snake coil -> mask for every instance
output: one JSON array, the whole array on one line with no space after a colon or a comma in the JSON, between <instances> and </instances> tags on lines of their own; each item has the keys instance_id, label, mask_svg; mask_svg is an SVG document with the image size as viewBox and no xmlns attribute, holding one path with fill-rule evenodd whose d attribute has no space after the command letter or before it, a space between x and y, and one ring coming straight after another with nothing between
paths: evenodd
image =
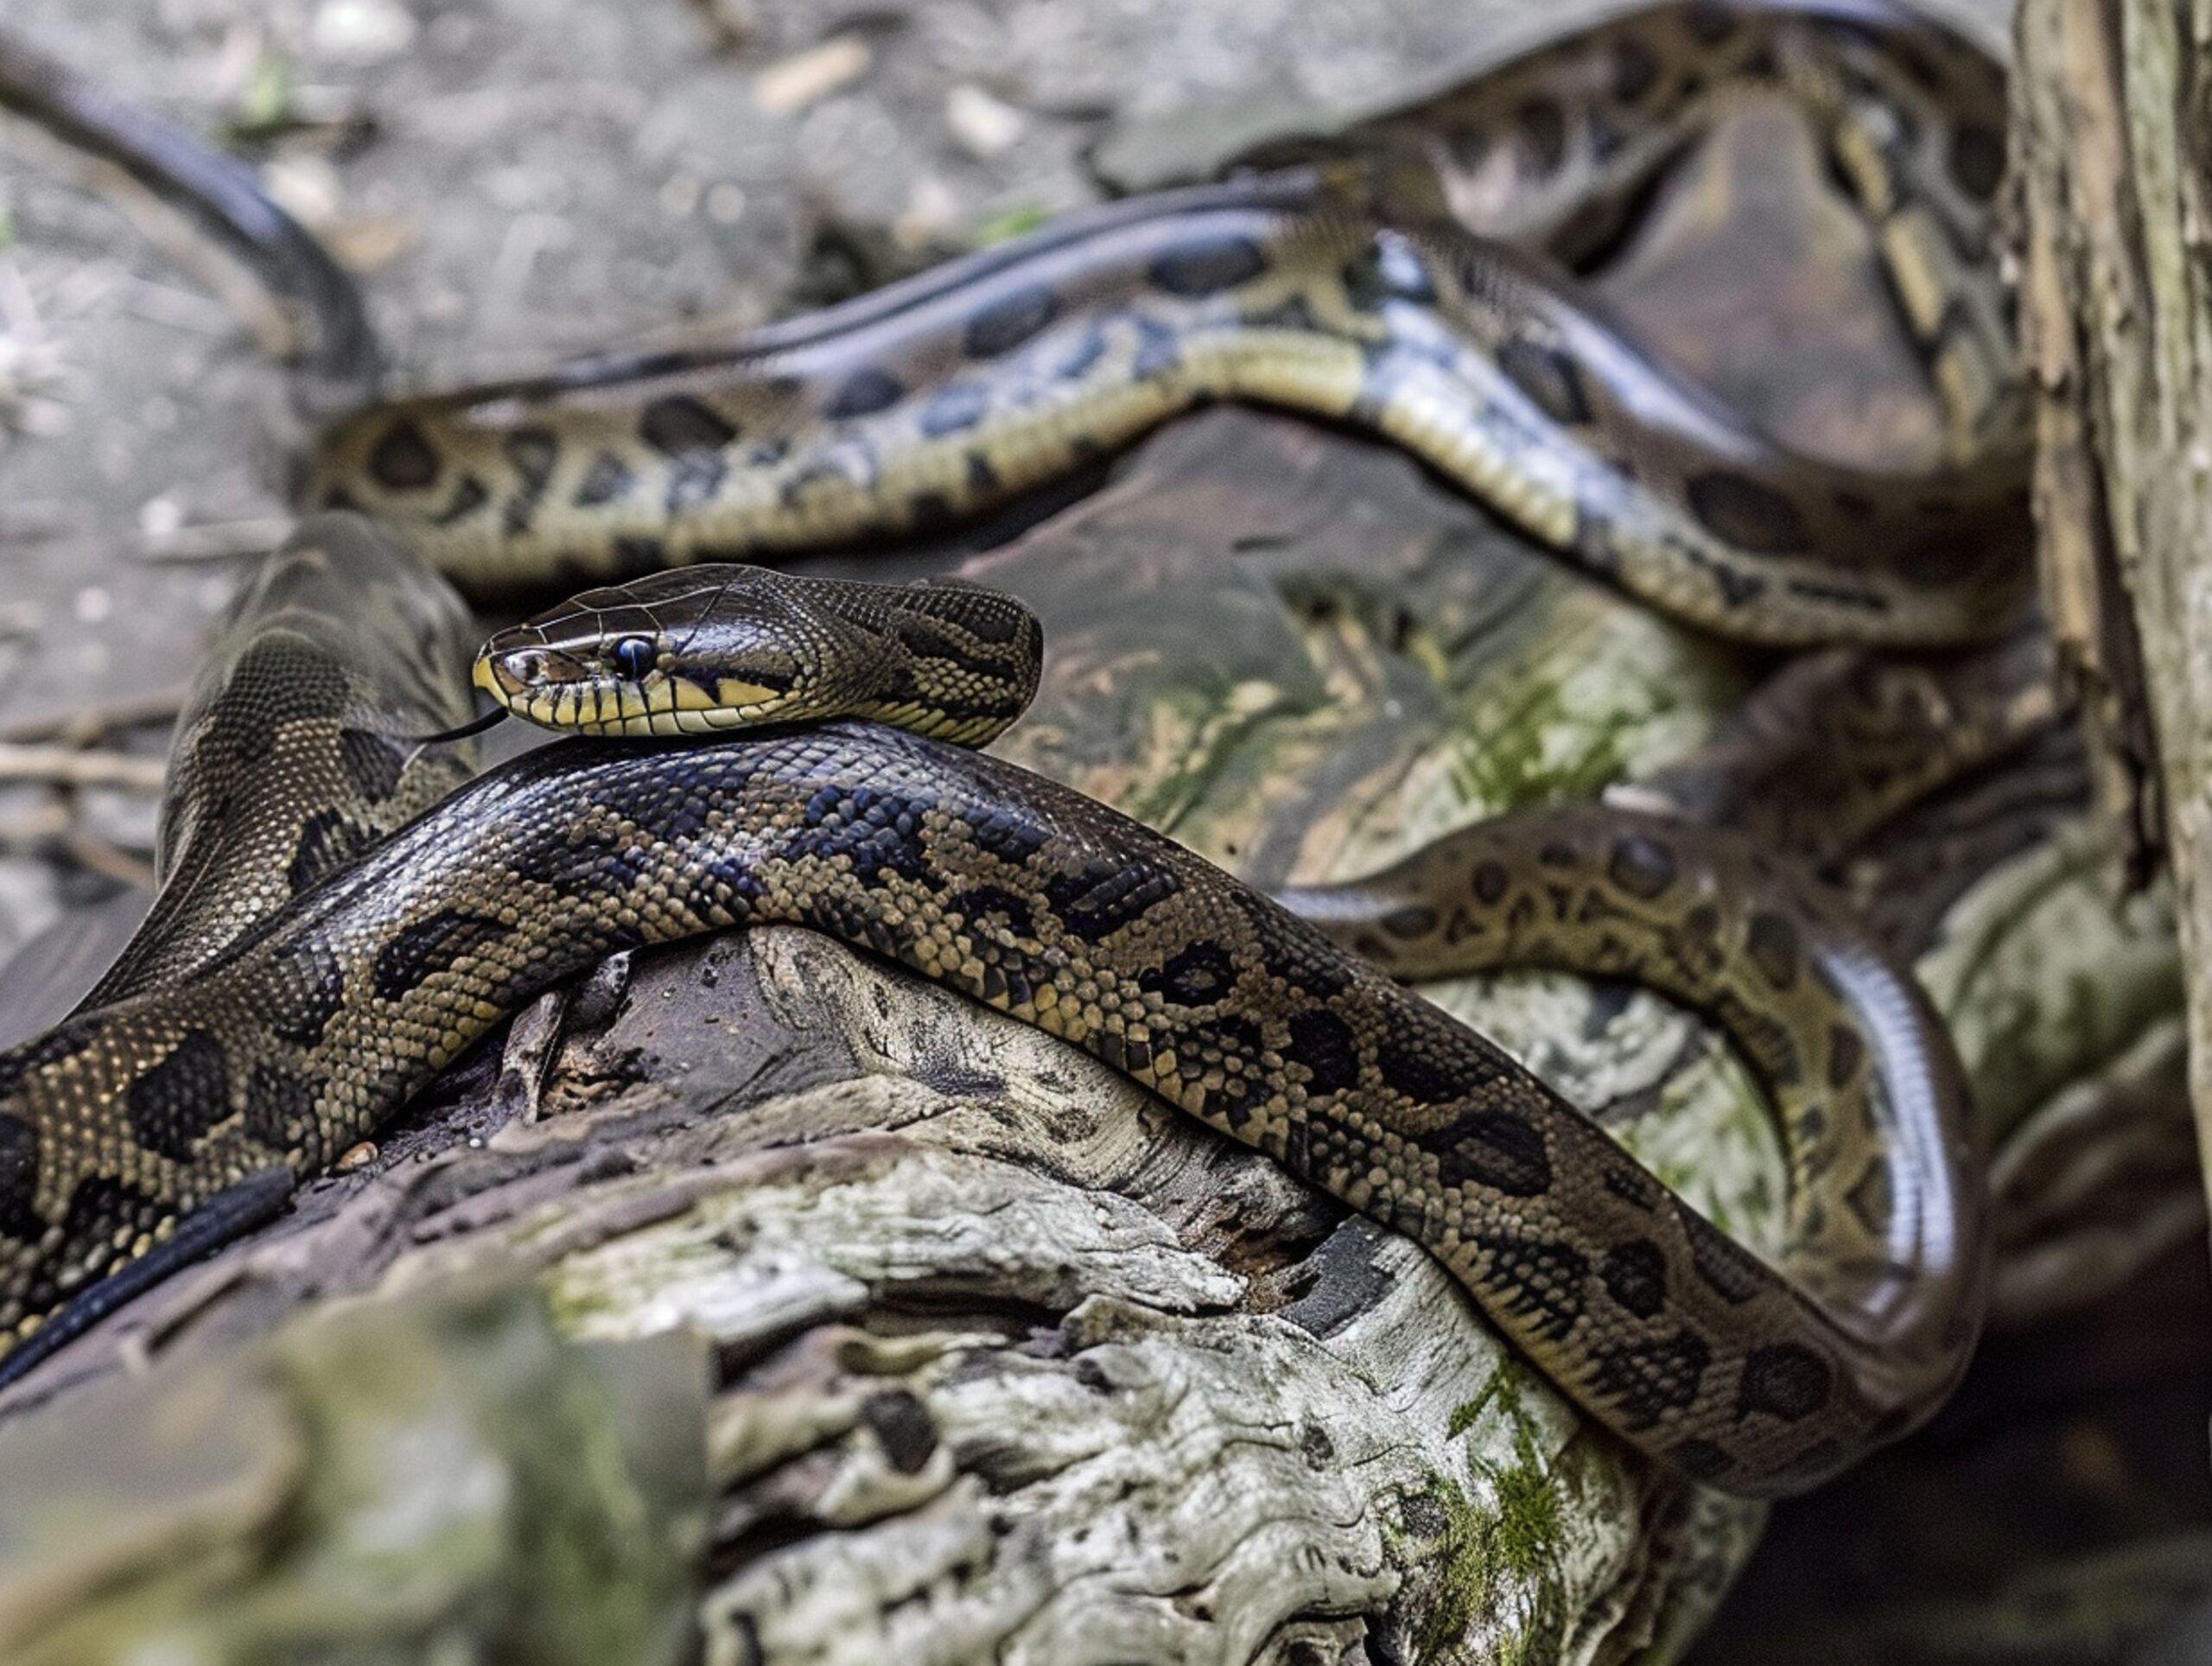
<instances>
[{"instance_id":1,"label":"snake coil","mask_svg":"<svg viewBox=\"0 0 2212 1666\"><path fill-rule=\"evenodd\" d=\"M827 931L1060 1036L1427 1247L1577 1405L1653 1457L1732 1491L1764 1494L1808 1486L1926 1415L1961 1370L1979 1324L1987 1251L1961 1083L1939 1022L1853 924L1748 847L1663 817L1559 810L1481 826L1361 885L1294 895L1300 918L1115 811L974 751L1026 703L1042 645L1024 609L972 588L839 586L690 563L908 530L1001 501L1206 398L1245 398L1313 412L1385 434L1547 542L1681 618L1751 642L1958 640L2001 621L2021 596L2019 432L2003 315L1984 247L2003 112L2002 78L1967 42L1875 0L1691 3L1639 13L1507 65L1462 92L1349 135L1350 162L1290 156L1235 181L1109 207L723 351L584 363L542 379L369 407L331 427L308 460L304 502L332 512L308 522L247 601L181 730L156 919L91 1006L0 1063L0 1382L181 1257L270 1210L535 993L615 950L772 920ZM1843 469L1783 452L1644 352L1573 282L1505 240L1567 258L1603 242L1634 192L1738 90L1776 86L1815 115L1869 219L1905 320L1952 416L1954 461L1917 480ZM1771 1269L1738 1247L1521 1065L1391 977L1532 961L1646 979L1716 1017L1775 1096L1794 1179L1786 1251ZM401 739L457 720L463 690L438 668L461 615L450 591L402 544L479 589L578 570L629 577L491 645L477 682L516 709L568 726L650 734L810 718L709 746L578 740L540 750L423 807L455 778ZM207 808L281 755L261 848ZM129 124L78 122L80 143L139 146ZM83 84L48 78L40 96L67 106Z\"/></svg>"}]
</instances>

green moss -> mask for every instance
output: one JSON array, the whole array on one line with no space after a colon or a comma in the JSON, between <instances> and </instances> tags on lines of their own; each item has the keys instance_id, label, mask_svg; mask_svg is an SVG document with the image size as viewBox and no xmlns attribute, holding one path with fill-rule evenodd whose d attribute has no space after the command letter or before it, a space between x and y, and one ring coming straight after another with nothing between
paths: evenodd
<instances>
[{"instance_id":1,"label":"green moss","mask_svg":"<svg viewBox=\"0 0 2212 1666\"><path fill-rule=\"evenodd\" d=\"M1415 1637L1417 1658L1455 1657L1472 1625L1517 1594L1521 1612L1497 1631L1509 1640L1503 1661L1543 1660L1556 1654L1568 1606L1563 1583L1556 1571L1566 1533L1565 1477L1543 1459L1516 1367L1502 1364L1478 1396L1453 1409L1448 1425L1454 1439L1467 1434L1492 1409L1510 1421L1514 1457L1507 1465L1491 1464L1470 1442L1470 1467L1491 1483L1491 1497L1478 1504L1459 1485L1441 1474L1428 1474L1421 1495L1445 1526L1441 1539L1413 1553L1394 1545L1408 1564L1432 1567L1439 1581L1436 1597Z\"/></svg>"},{"instance_id":2,"label":"green moss","mask_svg":"<svg viewBox=\"0 0 2212 1666\"><path fill-rule=\"evenodd\" d=\"M1274 684L1222 677L1161 692L1157 698L1151 734L1173 740L1154 749L1157 770L1134 782L1117 806L1152 827L1173 832L1192 807L1222 795L1210 792L1232 764L1243 760L1257 747L1256 731L1268 721L1284 716L1287 704L1281 690Z\"/></svg>"},{"instance_id":3,"label":"green moss","mask_svg":"<svg viewBox=\"0 0 2212 1666\"><path fill-rule=\"evenodd\" d=\"M256 60L246 83L223 123L226 136L233 142L253 140L282 131L293 122L296 76L291 64L280 54L264 52Z\"/></svg>"}]
</instances>

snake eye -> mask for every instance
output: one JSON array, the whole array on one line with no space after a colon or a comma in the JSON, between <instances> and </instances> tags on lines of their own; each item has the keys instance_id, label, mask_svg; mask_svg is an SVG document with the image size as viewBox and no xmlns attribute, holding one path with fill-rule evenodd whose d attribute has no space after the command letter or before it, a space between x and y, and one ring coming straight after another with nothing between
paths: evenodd
<instances>
[{"instance_id":1,"label":"snake eye","mask_svg":"<svg viewBox=\"0 0 2212 1666\"><path fill-rule=\"evenodd\" d=\"M658 656L652 639L641 636L628 636L617 639L608 650L608 658L615 668L625 676L634 680L641 680L654 668Z\"/></svg>"}]
</instances>

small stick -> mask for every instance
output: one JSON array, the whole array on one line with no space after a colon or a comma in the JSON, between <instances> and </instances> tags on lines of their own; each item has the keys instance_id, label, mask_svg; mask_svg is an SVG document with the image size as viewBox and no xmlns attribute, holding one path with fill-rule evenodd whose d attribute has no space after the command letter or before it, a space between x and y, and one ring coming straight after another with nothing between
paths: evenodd
<instances>
[{"instance_id":1,"label":"small stick","mask_svg":"<svg viewBox=\"0 0 2212 1666\"><path fill-rule=\"evenodd\" d=\"M81 750L62 745L14 744L0 742L0 782L35 781L73 787L107 786L149 793L160 792L167 767L163 760L110 751Z\"/></svg>"},{"instance_id":2,"label":"small stick","mask_svg":"<svg viewBox=\"0 0 2212 1666\"><path fill-rule=\"evenodd\" d=\"M144 536L132 559L143 564L156 566L207 563L268 553L283 541L297 523L291 516L268 516L185 525L166 533Z\"/></svg>"},{"instance_id":3,"label":"small stick","mask_svg":"<svg viewBox=\"0 0 2212 1666\"><path fill-rule=\"evenodd\" d=\"M70 858L86 868L131 887L149 892L156 887L156 874L151 863L80 829L73 829L62 837L61 849Z\"/></svg>"},{"instance_id":4,"label":"small stick","mask_svg":"<svg viewBox=\"0 0 2212 1666\"><path fill-rule=\"evenodd\" d=\"M87 746L112 730L174 719L188 696L182 687L149 693L132 695L0 726L0 745L22 745L54 741L67 746Z\"/></svg>"}]
</instances>

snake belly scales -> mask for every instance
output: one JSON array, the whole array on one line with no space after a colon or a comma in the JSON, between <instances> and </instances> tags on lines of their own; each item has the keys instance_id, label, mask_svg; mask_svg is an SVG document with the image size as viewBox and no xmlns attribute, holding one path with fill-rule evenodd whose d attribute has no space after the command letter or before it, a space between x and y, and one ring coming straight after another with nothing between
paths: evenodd
<instances>
[{"instance_id":1,"label":"snake belly scales","mask_svg":"<svg viewBox=\"0 0 2212 1666\"><path fill-rule=\"evenodd\" d=\"M2020 415L1986 239L2002 152L2002 75L1972 44L1875 0L1657 7L1532 54L1433 105L1345 137L1353 162L1287 156L1229 182L1116 205L718 353L588 361L541 380L369 407L327 429L302 474L311 519L251 591L179 728L155 915L90 1003L0 1067L0 1382L172 1265L268 1213L522 1002L614 950L749 923L798 922L899 962L1064 1038L1433 1251L1508 1336L1586 1413L1654 1458L1730 1491L1762 1495L1813 1485L1939 1404L1978 1332L1987 1252L1963 1084L1927 1003L1834 906L1742 843L1668 818L1597 808L1530 812L1470 830L1367 881L1270 900L1110 809L971 749L1012 720L1034 684L1037 633L973 588L830 586L746 569L661 568L912 530L1010 498L1205 398L1277 403L1385 434L1561 551L1678 617L1748 642L1951 642L1988 632L2022 603ZM1951 421L1952 461L1923 478L1853 471L1786 453L1644 352L1545 255L1573 258L1744 86L1779 86L1819 119ZM1740 1249L1522 1066L1393 980L1531 963L1642 979L1714 1016L1775 1097L1793 1180L1785 1249L1774 1268ZM652 570L486 649L477 677L502 701L572 727L707 728L733 679L776 715L826 633L873 657L855 715L697 745L575 739L469 782L463 758L404 741L466 715L466 690L438 669L466 615L416 553L472 588ZM12 46L0 48L0 96L46 118L72 85ZM740 673L688 679L660 653L730 633L750 644ZM608 692L625 644L653 643L657 694ZM238 822L292 830L282 849L238 849Z\"/></svg>"}]
</instances>

